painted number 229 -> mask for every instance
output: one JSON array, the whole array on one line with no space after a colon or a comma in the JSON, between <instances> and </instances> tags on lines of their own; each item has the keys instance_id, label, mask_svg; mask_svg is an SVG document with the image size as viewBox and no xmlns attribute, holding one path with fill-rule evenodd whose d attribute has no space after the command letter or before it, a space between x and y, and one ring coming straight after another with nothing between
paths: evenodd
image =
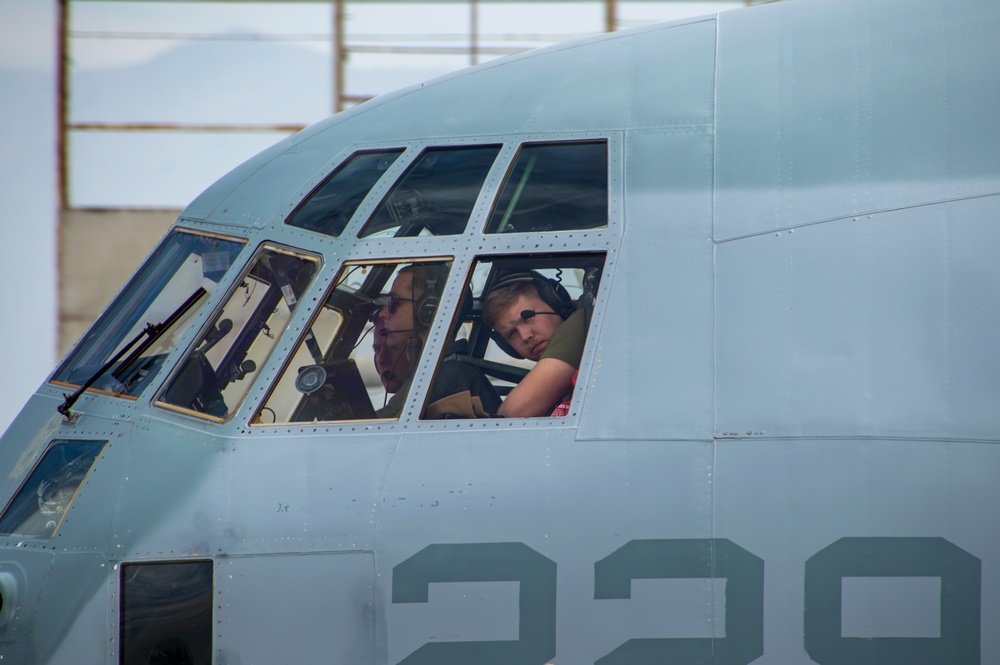
<instances>
[{"instance_id":1,"label":"painted number 229","mask_svg":"<svg viewBox=\"0 0 1000 665\"><path fill-rule=\"evenodd\" d=\"M819 665L844 665L861 662L884 663L979 665L981 560L942 538L862 538L842 538L811 557L805 565L804 646L810 657ZM670 638L629 640L597 661L595 665L650 665L666 663L745 665L764 654L764 561L728 539L662 539L631 541L594 565L594 599L629 599L632 579L726 578L725 638ZM513 641L445 642L424 645L402 660L399 665L509 665L543 665L556 656L556 563L522 543L432 544L393 568L392 603L427 602L429 584L447 582L519 582L519 640ZM937 577L941 579L940 637L934 638L853 638L841 636L841 580L846 577Z\"/></svg>"}]
</instances>

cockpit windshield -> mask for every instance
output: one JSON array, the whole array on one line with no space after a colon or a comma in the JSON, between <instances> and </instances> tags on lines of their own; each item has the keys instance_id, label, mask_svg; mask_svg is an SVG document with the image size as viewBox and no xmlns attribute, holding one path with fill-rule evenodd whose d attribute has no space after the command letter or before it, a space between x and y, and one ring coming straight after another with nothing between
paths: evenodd
<instances>
[{"instance_id":1,"label":"cockpit windshield","mask_svg":"<svg viewBox=\"0 0 1000 665\"><path fill-rule=\"evenodd\" d=\"M485 180L500 150L500 145L469 146L429 148L420 154L364 226L359 237L410 237L424 235L444 236L462 234L465 230Z\"/></svg>"},{"instance_id":2,"label":"cockpit windshield","mask_svg":"<svg viewBox=\"0 0 1000 665\"><path fill-rule=\"evenodd\" d=\"M285 223L335 237L342 233L359 206L372 188L401 154L403 148L386 150L360 151L352 155L307 196Z\"/></svg>"},{"instance_id":3,"label":"cockpit windshield","mask_svg":"<svg viewBox=\"0 0 1000 665\"><path fill-rule=\"evenodd\" d=\"M608 225L608 148L606 140L597 141L534 143L523 144L511 168L486 228L486 233L531 233L602 228Z\"/></svg>"},{"instance_id":4,"label":"cockpit windshield","mask_svg":"<svg viewBox=\"0 0 1000 665\"><path fill-rule=\"evenodd\" d=\"M158 404L200 415L223 419L232 415L247 393L257 370L263 366L295 311L302 297L318 272L320 263L317 257L272 246L264 246L259 250L215 320L181 364L158 400Z\"/></svg>"},{"instance_id":5,"label":"cockpit windshield","mask_svg":"<svg viewBox=\"0 0 1000 665\"><path fill-rule=\"evenodd\" d=\"M93 377L147 327L168 320L175 311L201 289L210 295L245 246L242 240L177 229L167 236L116 300L80 342L54 374L52 380L66 385L81 386ZM91 388L120 395L137 396L156 373L195 313L208 299L203 296L149 346L140 354L123 356L117 367L110 367L94 381Z\"/></svg>"},{"instance_id":6,"label":"cockpit windshield","mask_svg":"<svg viewBox=\"0 0 1000 665\"><path fill-rule=\"evenodd\" d=\"M254 424L396 418L400 416L430 330L438 313L438 307L451 265L451 260L423 260L411 262L350 262L345 264L312 324L262 408L253 420Z\"/></svg>"}]
</instances>

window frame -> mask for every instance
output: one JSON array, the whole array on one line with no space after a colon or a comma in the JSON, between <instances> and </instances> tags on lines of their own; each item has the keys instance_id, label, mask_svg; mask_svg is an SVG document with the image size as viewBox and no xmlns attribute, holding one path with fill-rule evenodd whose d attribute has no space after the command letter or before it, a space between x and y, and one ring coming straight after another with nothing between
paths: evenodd
<instances>
[{"instance_id":1,"label":"window frame","mask_svg":"<svg viewBox=\"0 0 1000 665\"><path fill-rule=\"evenodd\" d=\"M275 422L261 422L262 414L267 410L273 410L268 406L283 382L286 383L293 364L303 351L317 323L342 280L350 275L350 270L364 267L391 266L390 270L369 277L376 294L370 288L354 292L359 307L364 306L364 300L383 294L390 289L394 277L404 267L416 264L447 264L448 275L439 291L441 295L429 330L439 326L448 310L448 300L444 294L454 280L456 265L454 256L445 255L431 256L366 259L351 258L342 262L325 290L297 336L255 409L249 423L251 427L270 427L314 425L319 426L339 426L343 424L372 423L395 423L404 417L405 409L399 416L326 420L278 420L275 413ZM368 335L374 334L367 317L345 316L338 310L341 319L327 349L319 349L326 363L349 359L353 360L358 349L365 349L365 353L375 353L363 344ZM418 372L432 346L429 342L421 350L414 373ZM403 402L408 403L416 387L411 383ZM295 410L300 410L308 396L300 397ZM372 401L371 405L376 412L379 407Z\"/></svg>"},{"instance_id":2,"label":"window frame","mask_svg":"<svg viewBox=\"0 0 1000 665\"><path fill-rule=\"evenodd\" d=\"M135 299L148 289L148 281L162 282L162 286L146 308L131 318L130 332L141 328L138 324L180 271L183 260L169 273L158 274L158 261L169 249L168 244L184 235L235 243L238 247L229 264L221 273L215 288L204 295L183 317L186 322L182 327L172 331L173 338L178 341L191 331L193 321L204 312L208 302L228 280L234 266L241 265L248 241L243 237L183 226L175 226L169 230L114 299L74 346L50 377L49 384L78 389L87 381L75 383L57 376L71 373L89 365L80 366L78 361L94 354L93 344L108 345L109 330L117 328L122 317L134 307ZM140 387L133 393L109 390L102 387L89 386L85 391L136 401L153 384L171 354L178 349L179 344L172 344L163 350L164 361L146 378L141 379ZM100 364L94 366L95 373L128 341L130 333L126 332L120 335ZM179 305L192 294L182 293L177 303ZM120 368L109 368L101 374L111 375Z\"/></svg>"},{"instance_id":3,"label":"window frame","mask_svg":"<svg viewBox=\"0 0 1000 665\"><path fill-rule=\"evenodd\" d=\"M625 131L618 130L553 134L510 134L460 137L424 138L403 142L357 143L344 150L331 165L359 151L403 146L404 151L366 198L338 240L281 224L279 231L300 244L306 236L330 260L317 284L325 290L310 292L310 313L298 320L294 337L286 336L281 359L272 360L265 383L255 387L244 406L245 425L257 431L273 428L308 433L447 428L449 424L420 418L434 375L450 341L447 337L453 324L438 317L432 326L418 370L405 401L403 414L396 420L356 420L283 422L264 422L272 417L263 408L301 344L305 333L313 324L313 317L329 296L325 291L346 263L408 263L446 258L454 261L440 306L452 317L457 314L471 265L485 255L605 254L594 315L595 320L602 318L622 238ZM524 145L568 142L601 142L607 146L607 226L591 229L537 233L485 234L485 228L508 173ZM503 144L483 185L463 234L451 236L402 237L357 237L390 190L427 148L473 146ZM593 345L601 325L596 321L588 329L579 372L579 385L585 385L593 366ZM483 419L479 427L529 427L552 422L551 418ZM578 408L555 423L566 425L580 417ZM315 187L316 180L299 190L304 197ZM476 426L473 422L463 420L458 427ZM584 404L578 399L573 406Z\"/></svg>"},{"instance_id":4,"label":"window frame","mask_svg":"<svg viewBox=\"0 0 1000 665\"><path fill-rule=\"evenodd\" d=\"M609 227L611 216L610 206L611 190L611 145L607 138L525 141L519 144L508 164L501 182L483 222L482 233L488 236L504 236L518 234L566 233L604 230ZM534 230L522 230L506 231L498 229L491 230L493 219L513 177L522 156L527 149L551 146L580 146L583 145L603 145L605 158L604 165L605 185L604 216L605 224L596 226ZM504 214L504 220L497 226L502 226L509 217L515 213L520 194L519 190L527 190L531 185L526 182L517 184L512 195L513 202L507 202Z\"/></svg>"},{"instance_id":5,"label":"window frame","mask_svg":"<svg viewBox=\"0 0 1000 665\"><path fill-rule=\"evenodd\" d=\"M223 299L218 302L211 314L173 367L153 399L153 404L160 408L217 423L222 423L231 420L241 411L258 379L280 345L282 337L300 312L299 303L308 302L308 296L322 272L325 262L322 254L307 251L270 241L262 241L241 267L239 277L230 284ZM219 416L167 401L166 396L199 348L206 340L212 330L218 330L227 308L237 297L239 289L243 288L246 279L268 252L297 258L313 263L315 267L300 294L296 294L296 301L289 307L287 317L280 331L268 330L269 335L260 330L246 346L244 359L262 333L274 340L263 355L260 365L249 371L255 376L246 376L237 380L246 381L245 388L235 404L229 405L226 416ZM249 319L236 333L237 337L230 349L236 346L235 342L245 337L246 326L251 325ZM254 306L252 317L263 310L264 298ZM283 292L280 302L287 302L287 296L279 284L278 289ZM225 358L229 358L231 351L227 351ZM269 291L276 285L269 285Z\"/></svg>"},{"instance_id":6,"label":"window frame","mask_svg":"<svg viewBox=\"0 0 1000 665\"><path fill-rule=\"evenodd\" d=\"M597 277L591 293L593 300L591 314L586 322L586 331L579 370L583 370L588 351L593 345L592 313L601 303L597 296L606 280L608 265L608 253L598 250L585 250L577 252L506 254L484 254L471 256L466 266L466 277L459 286L459 300L454 309L443 340L437 344L430 380L420 402L417 421L424 423L436 420L425 416L430 403L431 390L439 375L442 363L451 355L446 352L454 342L459 329L471 318L472 324L469 333L469 354L475 361L470 363L484 373L504 399L517 384L534 366L536 362L507 356L496 361L497 350L502 350L492 338L491 331L482 317L482 300L500 274L516 271L562 271L578 269L597 268ZM546 416L501 419L507 421L523 421L536 422L543 419L563 420L577 412L580 402L576 401L568 417ZM479 265L490 263L485 282L477 295L472 283L476 278ZM517 381L499 378L500 373L518 377ZM466 306L464 301L471 295L475 301L472 306ZM500 419L495 416L484 420L494 421ZM588 288L581 286L581 297Z\"/></svg>"}]
</instances>

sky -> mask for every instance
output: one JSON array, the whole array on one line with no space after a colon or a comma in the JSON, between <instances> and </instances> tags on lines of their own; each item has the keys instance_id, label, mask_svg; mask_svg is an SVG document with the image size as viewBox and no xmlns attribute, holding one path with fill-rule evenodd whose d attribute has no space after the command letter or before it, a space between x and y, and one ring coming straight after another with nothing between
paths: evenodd
<instances>
[{"instance_id":1,"label":"sky","mask_svg":"<svg viewBox=\"0 0 1000 665\"><path fill-rule=\"evenodd\" d=\"M270 43L239 39L76 39L73 45L71 120L105 122L312 123L332 113L329 40L330 8L326 3L265 3L71 2L74 29L85 33L146 31L244 35L265 32L283 35ZM0 330L0 432L7 426L57 363L57 320L56 45L57 0L0 0L0 155L0 227L5 231L0 276L10 295L7 320ZM202 190L245 159L283 137L279 134L225 135L212 138L82 132L70 142L71 196L75 205L183 207ZM357 44L462 45L470 23L467 4L427 5L358 3L348 6L348 32ZM574 5L529 2L479 4L478 22L482 45L540 46L562 38L597 32L603 24L603 4L596 2ZM424 80L469 64L467 55L414 56L360 51L351 54L345 80L348 94L376 94ZM740 1L650 3L618 1L619 24L623 27L723 10L744 4ZM182 164L176 153L178 144L188 158Z\"/></svg>"},{"instance_id":2,"label":"sky","mask_svg":"<svg viewBox=\"0 0 1000 665\"><path fill-rule=\"evenodd\" d=\"M9 296L6 323L0 327L0 432L7 426L55 364L56 269L55 98L55 55L56 51L55 0L0 0L0 155L0 226L4 234L0 264L0 279Z\"/></svg>"}]
</instances>

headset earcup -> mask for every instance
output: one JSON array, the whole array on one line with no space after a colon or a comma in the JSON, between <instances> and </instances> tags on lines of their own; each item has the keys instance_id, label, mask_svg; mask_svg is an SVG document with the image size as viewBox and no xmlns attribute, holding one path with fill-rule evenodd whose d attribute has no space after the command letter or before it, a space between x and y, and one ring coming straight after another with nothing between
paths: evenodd
<instances>
[{"instance_id":1,"label":"headset earcup","mask_svg":"<svg viewBox=\"0 0 1000 665\"><path fill-rule=\"evenodd\" d=\"M572 314L575 309L571 298L568 292L563 285L554 279L539 276L534 281L540 298L550 306L559 316L565 320Z\"/></svg>"},{"instance_id":2,"label":"headset earcup","mask_svg":"<svg viewBox=\"0 0 1000 665\"><path fill-rule=\"evenodd\" d=\"M439 297L436 295L425 295L419 299L415 306L415 315L419 327L426 329L432 325L439 303Z\"/></svg>"},{"instance_id":3,"label":"headset earcup","mask_svg":"<svg viewBox=\"0 0 1000 665\"><path fill-rule=\"evenodd\" d=\"M423 329L429 329L433 323L440 301L440 296L448 275L449 266L445 264L424 264L419 284L424 293L414 304L414 316L416 327Z\"/></svg>"},{"instance_id":4,"label":"headset earcup","mask_svg":"<svg viewBox=\"0 0 1000 665\"><path fill-rule=\"evenodd\" d=\"M512 347L499 333L493 330L490 333L491 339L495 342L500 349L512 357L520 360L525 358Z\"/></svg>"}]
</instances>

